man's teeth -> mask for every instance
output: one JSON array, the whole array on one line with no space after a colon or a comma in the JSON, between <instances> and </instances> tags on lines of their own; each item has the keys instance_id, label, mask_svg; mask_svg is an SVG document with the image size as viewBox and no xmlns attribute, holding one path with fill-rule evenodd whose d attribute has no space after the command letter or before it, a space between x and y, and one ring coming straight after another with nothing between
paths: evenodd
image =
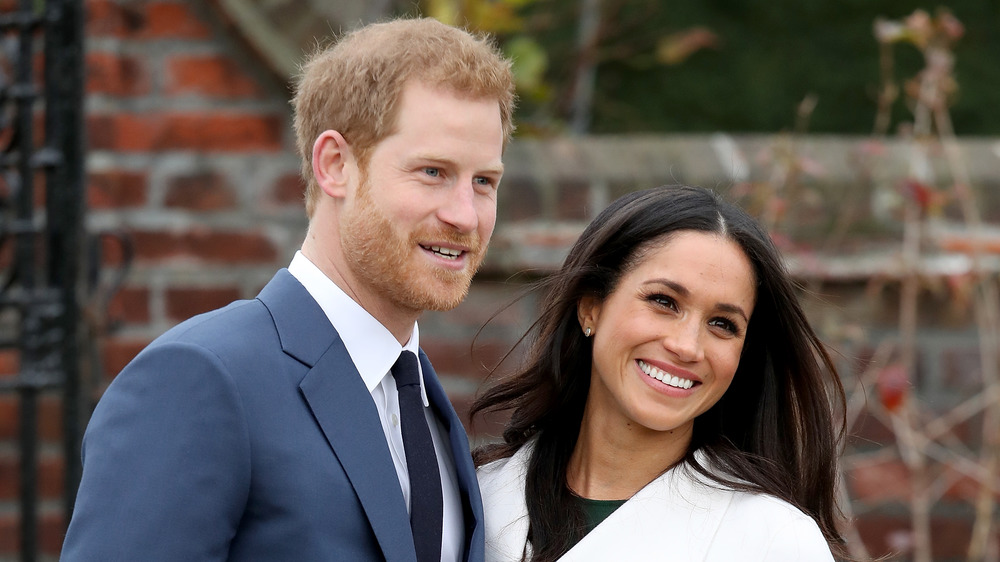
<instances>
[{"instance_id":1,"label":"man's teeth","mask_svg":"<svg viewBox=\"0 0 1000 562\"><path fill-rule=\"evenodd\" d=\"M683 389L688 389L693 386L694 381L670 375L659 369L640 360L638 363L642 371L649 376L671 386Z\"/></svg>"},{"instance_id":2,"label":"man's teeth","mask_svg":"<svg viewBox=\"0 0 1000 562\"><path fill-rule=\"evenodd\" d=\"M446 248L438 246L430 246L429 249L433 252L447 259L456 259L462 254L461 250Z\"/></svg>"}]
</instances>

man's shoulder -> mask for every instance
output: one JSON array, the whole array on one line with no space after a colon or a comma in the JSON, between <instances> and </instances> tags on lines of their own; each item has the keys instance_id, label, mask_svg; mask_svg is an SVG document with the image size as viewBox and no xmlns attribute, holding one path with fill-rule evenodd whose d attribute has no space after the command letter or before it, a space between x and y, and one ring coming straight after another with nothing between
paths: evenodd
<instances>
[{"instance_id":1,"label":"man's shoulder","mask_svg":"<svg viewBox=\"0 0 1000 562\"><path fill-rule=\"evenodd\" d=\"M199 314L183 321L170 329L154 341L152 345L174 342L194 342L203 343L227 336L242 335L260 329L265 322L271 322L268 310L258 299L236 300L223 307Z\"/></svg>"}]
</instances>

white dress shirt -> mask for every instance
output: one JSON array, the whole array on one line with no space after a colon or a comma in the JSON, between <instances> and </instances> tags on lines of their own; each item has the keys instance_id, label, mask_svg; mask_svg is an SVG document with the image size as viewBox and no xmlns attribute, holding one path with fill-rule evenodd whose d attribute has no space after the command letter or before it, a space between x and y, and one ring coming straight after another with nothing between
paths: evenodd
<instances>
[{"instance_id":1,"label":"white dress shirt","mask_svg":"<svg viewBox=\"0 0 1000 562\"><path fill-rule=\"evenodd\" d=\"M411 337L405 346L401 346L392 334L300 252L296 253L287 269L300 282L319 305L339 334L353 362L370 393L375 404L392 458L402 493L408 509L410 504L410 488L399 418L400 414L396 384L389 371L403 350L417 354L419 347L419 331L415 322ZM423 382L423 374L421 368L420 383L425 410L440 470L443 499L442 561L453 562L461 559L465 541L464 521L454 462L447 433L430 408Z\"/></svg>"}]
</instances>

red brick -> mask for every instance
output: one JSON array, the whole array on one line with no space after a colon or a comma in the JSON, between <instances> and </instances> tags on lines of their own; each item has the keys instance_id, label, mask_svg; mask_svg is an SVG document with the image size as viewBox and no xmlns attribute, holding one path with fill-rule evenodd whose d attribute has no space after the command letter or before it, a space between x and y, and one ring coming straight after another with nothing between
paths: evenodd
<instances>
[{"instance_id":1,"label":"red brick","mask_svg":"<svg viewBox=\"0 0 1000 562\"><path fill-rule=\"evenodd\" d=\"M4 555L13 556L18 554L20 549L19 526L19 521L17 513L10 513L6 514L0 514L0 556Z\"/></svg>"},{"instance_id":2,"label":"red brick","mask_svg":"<svg viewBox=\"0 0 1000 562\"><path fill-rule=\"evenodd\" d=\"M115 124L115 120L114 116L108 114L100 115L92 113L85 118L86 124L86 141L88 148L95 149L112 149L117 147L113 146L116 138L115 130L112 130Z\"/></svg>"},{"instance_id":3,"label":"red brick","mask_svg":"<svg viewBox=\"0 0 1000 562\"><path fill-rule=\"evenodd\" d=\"M236 195L224 177L218 174L211 173L174 177L169 184L165 200L165 206L173 208L181 208L199 211L213 211L233 208L237 201Z\"/></svg>"},{"instance_id":4,"label":"red brick","mask_svg":"<svg viewBox=\"0 0 1000 562\"><path fill-rule=\"evenodd\" d=\"M141 261L155 261L179 258L190 258L223 263L246 263L271 262L277 258L277 253L273 245L266 236L255 232L223 232L206 229L196 229L184 232L152 232L146 231L133 233L137 259Z\"/></svg>"},{"instance_id":5,"label":"red brick","mask_svg":"<svg viewBox=\"0 0 1000 562\"><path fill-rule=\"evenodd\" d=\"M484 378L510 348L510 344L504 341L476 341L475 347L471 349L471 341L444 341L439 339L421 338L421 346L431 360L437 372L443 375L449 375L480 380Z\"/></svg>"},{"instance_id":6,"label":"red brick","mask_svg":"<svg viewBox=\"0 0 1000 562\"><path fill-rule=\"evenodd\" d=\"M942 249L951 252L960 252L970 254L976 253L977 245L980 252L990 254L996 254L1000 253L1000 238L986 238L978 240L972 237L956 237L940 240L939 244Z\"/></svg>"},{"instance_id":7,"label":"red brick","mask_svg":"<svg viewBox=\"0 0 1000 562\"><path fill-rule=\"evenodd\" d=\"M43 499L57 500L62 498L65 487L65 464L61 455L44 455L39 460L37 479L38 485L38 494Z\"/></svg>"},{"instance_id":8,"label":"red brick","mask_svg":"<svg viewBox=\"0 0 1000 562\"><path fill-rule=\"evenodd\" d=\"M39 516L38 533L38 545L42 553L52 556L58 556L61 551L67 527L67 522L64 516L61 512L44 512Z\"/></svg>"},{"instance_id":9,"label":"red brick","mask_svg":"<svg viewBox=\"0 0 1000 562\"><path fill-rule=\"evenodd\" d=\"M35 113L33 120L33 140L36 147L41 148L44 146L45 132L45 116L44 111L40 110ZM35 177L39 178L43 176L40 170Z\"/></svg>"},{"instance_id":10,"label":"red brick","mask_svg":"<svg viewBox=\"0 0 1000 562\"><path fill-rule=\"evenodd\" d=\"M210 56L176 56L168 59L166 64L168 80L167 93L175 95L194 94L217 98L260 97L261 91L256 82L242 70L236 62L225 57L208 55Z\"/></svg>"},{"instance_id":11,"label":"red brick","mask_svg":"<svg viewBox=\"0 0 1000 562\"><path fill-rule=\"evenodd\" d=\"M470 437L473 441L484 442L498 439L502 436L504 428L512 412L481 414L470 420L469 413L474 396L453 396L452 401L458 414Z\"/></svg>"},{"instance_id":12,"label":"red brick","mask_svg":"<svg viewBox=\"0 0 1000 562\"><path fill-rule=\"evenodd\" d=\"M137 261L155 261L184 256L185 252L183 235L178 233L155 231L137 231L129 233L135 245L135 254Z\"/></svg>"},{"instance_id":13,"label":"red brick","mask_svg":"<svg viewBox=\"0 0 1000 562\"><path fill-rule=\"evenodd\" d=\"M0 394L0 441L5 440L10 440L16 438L19 426L18 413L18 398L12 394Z\"/></svg>"},{"instance_id":14,"label":"red brick","mask_svg":"<svg viewBox=\"0 0 1000 562\"><path fill-rule=\"evenodd\" d=\"M9 455L5 454L0 457L0 501L9 501L17 498L19 491L19 457L13 454Z\"/></svg>"},{"instance_id":15,"label":"red brick","mask_svg":"<svg viewBox=\"0 0 1000 562\"><path fill-rule=\"evenodd\" d=\"M253 232L221 232L205 230L190 232L186 238L194 256L206 260L228 263L271 262L277 259L277 252L270 240L262 234Z\"/></svg>"},{"instance_id":16,"label":"red brick","mask_svg":"<svg viewBox=\"0 0 1000 562\"><path fill-rule=\"evenodd\" d=\"M107 234L100 237L100 250L101 264L107 268L112 268L121 267L124 262L125 246L133 243L131 233L127 232L112 234Z\"/></svg>"},{"instance_id":17,"label":"red brick","mask_svg":"<svg viewBox=\"0 0 1000 562\"><path fill-rule=\"evenodd\" d=\"M144 4L134 3L120 4L112 0L87 0L85 8L85 28L87 37L124 37L136 35L144 29L147 18Z\"/></svg>"},{"instance_id":18,"label":"red brick","mask_svg":"<svg viewBox=\"0 0 1000 562\"><path fill-rule=\"evenodd\" d=\"M589 185L585 182L581 180L567 180L561 181L557 187L557 195L558 199L557 218L561 220L586 220L590 218L591 209L590 198Z\"/></svg>"},{"instance_id":19,"label":"red brick","mask_svg":"<svg viewBox=\"0 0 1000 562\"><path fill-rule=\"evenodd\" d=\"M123 338L113 337L107 339L104 343L102 352L104 372L110 380L115 376L141 351L151 342L147 340L127 339Z\"/></svg>"},{"instance_id":20,"label":"red brick","mask_svg":"<svg viewBox=\"0 0 1000 562\"><path fill-rule=\"evenodd\" d=\"M945 472L955 476L955 481L945 492L943 496L945 500L953 502L964 502L973 505L978 497L982 488L982 484L976 479L956 471L951 467L944 467ZM1000 490L994 494L994 501L1000 502Z\"/></svg>"},{"instance_id":21,"label":"red brick","mask_svg":"<svg viewBox=\"0 0 1000 562\"><path fill-rule=\"evenodd\" d=\"M41 499L50 499L57 500L61 498L64 490L64 464L62 458L56 455L43 455L38 460L38 465L36 475L37 487L36 492ZM16 500L20 492L20 466L21 458L17 455L2 455L0 459L0 501L7 500Z\"/></svg>"},{"instance_id":22,"label":"red brick","mask_svg":"<svg viewBox=\"0 0 1000 562\"><path fill-rule=\"evenodd\" d=\"M14 254L14 244L0 244L0 270L5 270L10 267L13 262ZM2 191L0 191L0 198L4 198L8 195ZM0 190L3 187L3 182L0 182Z\"/></svg>"},{"instance_id":23,"label":"red brick","mask_svg":"<svg viewBox=\"0 0 1000 562\"><path fill-rule=\"evenodd\" d=\"M289 204L304 205L306 185L299 173L283 175L276 181L272 192L274 201L281 204Z\"/></svg>"},{"instance_id":24,"label":"red brick","mask_svg":"<svg viewBox=\"0 0 1000 562\"><path fill-rule=\"evenodd\" d=\"M41 395L38 400L38 408L37 429L39 438L45 442L60 442L63 435L63 417L62 402L59 397L50 395Z\"/></svg>"},{"instance_id":25,"label":"red brick","mask_svg":"<svg viewBox=\"0 0 1000 562\"><path fill-rule=\"evenodd\" d=\"M37 402L37 413L36 426L39 438L45 442L60 441L62 434L62 413L61 402L58 397L47 395L41 395ZM0 440L7 440L16 439L20 429L20 398L15 395L0 396Z\"/></svg>"},{"instance_id":26,"label":"red brick","mask_svg":"<svg viewBox=\"0 0 1000 562\"><path fill-rule=\"evenodd\" d=\"M18 351L11 349L0 350L0 376L17 374L20 369L20 355Z\"/></svg>"},{"instance_id":27,"label":"red brick","mask_svg":"<svg viewBox=\"0 0 1000 562\"><path fill-rule=\"evenodd\" d=\"M93 172L88 175L88 207L95 209L108 209L144 206L147 200L147 178L146 173L120 170L111 170L100 172Z\"/></svg>"},{"instance_id":28,"label":"red brick","mask_svg":"<svg viewBox=\"0 0 1000 562\"><path fill-rule=\"evenodd\" d=\"M206 39L211 36L210 29L191 11L189 2L152 2L147 5L147 13L148 21L144 36L152 38L171 38Z\"/></svg>"},{"instance_id":29,"label":"red brick","mask_svg":"<svg viewBox=\"0 0 1000 562\"><path fill-rule=\"evenodd\" d=\"M866 514L857 518L855 526L864 544L872 556L876 558L898 552L898 543L900 538L904 541L909 534L910 521L908 517L902 516L889 516L878 514Z\"/></svg>"},{"instance_id":30,"label":"red brick","mask_svg":"<svg viewBox=\"0 0 1000 562\"><path fill-rule=\"evenodd\" d=\"M170 131L168 146L184 147L188 146L201 150L235 151L252 150L281 150L282 130L282 121L274 116L249 115L182 115L173 120L175 124Z\"/></svg>"},{"instance_id":31,"label":"red brick","mask_svg":"<svg viewBox=\"0 0 1000 562\"><path fill-rule=\"evenodd\" d=\"M851 492L851 497L857 501L868 502L905 501L911 496L910 472L900 460L855 466L846 477L846 482Z\"/></svg>"},{"instance_id":32,"label":"red brick","mask_svg":"<svg viewBox=\"0 0 1000 562\"><path fill-rule=\"evenodd\" d=\"M853 426L849 428L851 442L862 448L870 448L871 445L878 444L891 443L895 441L895 435L892 429L884 424L873 415L867 412L861 412Z\"/></svg>"},{"instance_id":33,"label":"red brick","mask_svg":"<svg viewBox=\"0 0 1000 562\"><path fill-rule=\"evenodd\" d=\"M912 559L912 540L911 521L907 515L889 515L878 513L870 513L858 517L855 525L870 554L876 559L893 553L893 560L901 560ZM933 560L965 560L971 536L972 517L958 517L952 518L931 514L930 539Z\"/></svg>"},{"instance_id":34,"label":"red brick","mask_svg":"<svg viewBox=\"0 0 1000 562\"><path fill-rule=\"evenodd\" d=\"M467 297L458 307L448 312L446 321L453 325L457 324L469 330L468 334L470 343L477 330L500 330L520 336L526 325L525 320L534 317L533 299L529 297L517 299L519 287L515 287L511 284L485 281L479 281L473 284Z\"/></svg>"},{"instance_id":35,"label":"red brick","mask_svg":"<svg viewBox=\"0 0 1000 562\"><path fill-rule=\"evenodd\" d=\"M150 89L150 82L148 73L138 58L130 56L122 56L110 53L94 52L88 54L86 58L86 93L91 94L106 94L114 96L135 96L148 93Z\"/></svg>"},{"instance_id":36,"label":"red brick","mask_svg":"<svg viewBox=\"0 0 1000 562\"><path fill-rule=\"evenodd\" d=\"M279 151L282 147L282 122L277 116L252 114L215 114L182 113L145 115L127 114L113 114L93 115L88 117L89 143L91 149L117 150L131 152L154 152L168 150L181 150L223 152L242 151Z\"/></svg>"},{"instance_id":37,"label":"red brick","mask_svg":"<svg viewBox=\"0 0 1000 562\"><path fill-rule=\"evenodd\" d=\"M112 322L123 322L131 324L144 324L150 322L150 309L149 305L150 295L149 289L145 287L127 287L121 289L113 296L108 309L108 320Z\"/></svg>"},{"instance_id":38,"label":"red brick","mask_svg":"<svg viewBox=\"0 0 1000 562\"><path fill-rule=\"evenodd\" d=\"M240 298L240 289L233 287L225 287L221 288L201 288L167 289L166 294L166 306L168 319L176 320L183 320L204 312L225 306L231 302Z\"/></svg>"},{"instance_id":39,"label":"red brick","mask_svg":"<svg viewBox=\"0 0 1000 562\"><path fill-rule=\"evenodd\" d=\"M42 511L39 516L37 525L39 550L44 554L55 557L59 555L65 534L66 526L65 518L61 512L55 511ZM16 513L0 514L0 558L7 559L15 559L20 552L19 519Z\"/></svg>"},{"instance_id":40,"label":"red brick","mask_svg":"<svg viewBox=\"0 0 1000 562\"><path fill-rule=\"evenodd\" d=\"M523 177L505 178L501 183L499 196L501 203L498 208L498 221L502 223L527 220L539 218L543 208L541 191L535 180Z\"/></svg>"},{"instance_id":41,"label":"red brick","mask_svg":"<svg viewBox=\"0 0 1000 562\"><path fill-rule=\"evenodd\" d=\"M180 2L164 2L140 3L126 2L121 3L111 0L88 0L86 7L86 34L91 37L105 37L159 39L171 38L192 39L206 39L210 37L210 29L192 12L187 4Z\"/></svg>"}]
</instances>

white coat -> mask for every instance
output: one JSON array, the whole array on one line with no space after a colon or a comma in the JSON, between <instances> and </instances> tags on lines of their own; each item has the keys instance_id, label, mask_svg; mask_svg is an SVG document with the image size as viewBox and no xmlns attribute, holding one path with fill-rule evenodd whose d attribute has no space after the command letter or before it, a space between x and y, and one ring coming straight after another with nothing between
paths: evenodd
<instances>
[{"instance_id":1,"label":"white coat","mask_svg":"<svg viewBox=\"0 0 1000 562\"><path fill-rule=\"evenodd\" d=\"M606 519L561 558L565 562L627 561L718 562L833 562L832 554L818 526L813 519L786 502L769 495L753 494L721 488L685 465L680 465L665 473L639 491ZM486 543L485 562L519 562L525 549L528 524L525 496L525 476L533 440L509 458L496 461L479 468L478 475L484 503ZM703 455L697 459L704 467L707 461Z\"/></svg>"}]
</instances>

